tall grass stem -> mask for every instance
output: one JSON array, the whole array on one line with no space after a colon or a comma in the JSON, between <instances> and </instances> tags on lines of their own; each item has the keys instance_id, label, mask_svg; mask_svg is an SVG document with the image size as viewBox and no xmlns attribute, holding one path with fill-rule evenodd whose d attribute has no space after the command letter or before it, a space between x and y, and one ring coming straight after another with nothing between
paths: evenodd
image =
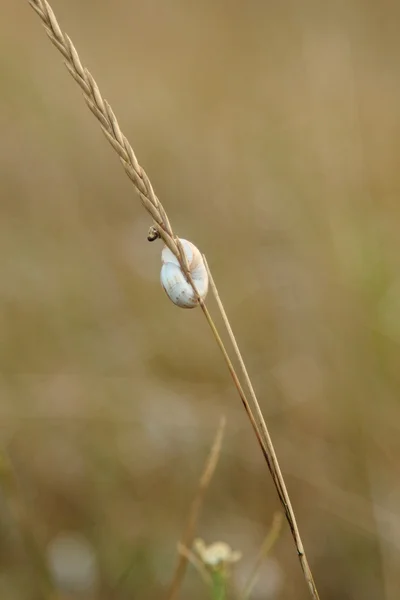
<instances>
[{"instance_id":1,"label":"tall grass stem","mask_svg":"<svg viewBox=\"0 0 400 600\"><path fill-rule=\"evenodd\" d=\"M129 142L122 132L112 109L108 102L104 99L96 82L88 70L83 67L78 53L69 37L63 33L51 7L47 0L27 0L41 20L50 39L59 52L63 55L67 69L81 89L88 107L99 122L104 135L118 155L125 171L132 182L143 205L153 220L155 230L178 259L183 273L192 286L198 297L200 306L221 351L250 421L270 471L291 530L304 575L313 600L320 600L306 556L293 510L270 436L246 368L218 293L214 283L212 284L219 308L239 363L254 406L255 416L224 344L206 305L199 295L193 282L179 238L175 235L166 212L154 191L147 175L139 163Z\"/></svg>"},{"instance_id":2,"label":"tall grass stem","mask_svg":"<svg viewBox=\"0 0 400 600\"><path fill-rule=\"evenodd\" d=\"M190 548L193 542L196 526L204 500L205 495L217 466L221 450L226 421L225 417L222 417L219 424L212 446L206 460L203 471L198 484L198 488L190 509L188 518L184 533L179 544L180 547ZM180 588L186 569L188 559L186 553L178 552L179 557L168 595L168 600L177 600Z\"/></svg>"}]
</instances>

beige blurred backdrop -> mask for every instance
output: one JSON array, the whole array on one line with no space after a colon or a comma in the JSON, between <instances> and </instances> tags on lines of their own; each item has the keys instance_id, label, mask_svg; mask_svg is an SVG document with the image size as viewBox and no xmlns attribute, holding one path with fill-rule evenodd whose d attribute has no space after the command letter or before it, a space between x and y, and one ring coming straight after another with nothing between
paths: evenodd
<instances>
[{"instance_id":1,"label":"beige blurred backdrop","mask_svg":"<svg viewBox=\"0 0 400 600\"><path fill-rule=\"evenodd\" d=\"M207 255L254 382L278 452L322 600L398 600L400 583L400 370L400 161L400 4L368 1L222 0L52 0L54 11L110 103L179 235L195 242ZM32 530L41 559L46 560L64 599L164 599L176 559L176 549L203 464L222 413L227 416L227 430L220 461L198 525L198 534L208 543L222 539L244 554L235 571L236 590L246 579L279 504L270 477L222 360L200 311L181 311L169 302L159 284L161 243L147 243L149 220L121 166L28 2L2 1L0 27L0 399L0 452L11 460L17 485L0 496L0 598L37 599L40 574L20 530ZM287 524L270 557L263 565L253 599L307 600L308 595ZM210 594L194 569L189 568L181 598L206 599Z\"/></svg>"}]
</instances>

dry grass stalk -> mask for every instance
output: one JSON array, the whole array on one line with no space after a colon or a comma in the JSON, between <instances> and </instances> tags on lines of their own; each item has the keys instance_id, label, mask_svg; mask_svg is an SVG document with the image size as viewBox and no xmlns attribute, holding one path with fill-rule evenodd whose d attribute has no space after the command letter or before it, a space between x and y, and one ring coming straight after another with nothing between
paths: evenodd
<instances>
[{"instance_id":1,"label":"dry grass stalk","mask_svg":"<svg viewBox=\"0 0 400 600\"><path fill-rule=\"evenodd\" d=\"M260 549L253 569L247 583L241 596L241 600L248 600L257 581L259 571L263 561L272 549L279 537L282 525L282 513L275 513L273 520L272 525Z\"/></svg>"},{"instance_id":2,"label":"dry grass stalk","mask_svg":"<svg viewBox=\"0 0 400 600\"><path fill-rule=\"evenodd\" d=\"M281 502L294 539L303 571L309 584L312 595L314 595L315 585L309 565L305 553L295 515L286 486L269 432L267 427L258 401L250 378L239 348L214 280L205 256L203 256L208 273L211 286L226 328L238 360L252 400L257 420L257 429L260 433L265 457Z\"/></svg>"},{"instance_id":3,"label":"dry grass stalk","mask_svg":"<svg viewBox=\"0 0 400 600\"><path fill-rule=\"evenodd\" d=\"M187 522L183 536L179 544L179 548L190 548L194 538L196 527L204 500L205 495L217 466L220 454L226 422L225 417L222 417L211 448L204 467L203 472L200 478L198 488L190 509ZM172 581L168 595L168 600L174 600L178 597L179 591L186 569L188 558L186 552L179 552L179 557L177 566Z\"/></svg>"},{"instance_id":4,"label":"dry grass stalk","mask_svg":"<svg viewBox=\"0 0 400 600\"><path fill-rule=\"evenodd\" d=\"M110 106L102 96L94 79L88 70L83 67L76 49L67 35L63 34L52 9L46 0L27 0L31 6L39 16L51 41L64 57L67 69L83 91L85 100L91 111L98 120L107 139L119 156L126 173L134 185L144 207L153 219L155 230L178 259L183 272L199 298L199 304L205 316L223 356L266 460L290 527L302 568L312 599L319 600L318 594L306 556L284 481L268 431L249 377L221 302L217 293L217 301L252 398L257 417L255 418L249 402L244 392L238 376L213 320L204 302L199 296L193 282L179 238L174 234L165 210L157 197L145 172L139 164L131 146L121 130L117 120Z\"/></svg>"},{"instance_id":5,"label":"dry grass stalk","mask_svg":"<svg viewBox=\"0 0 400 600\"><path fill-rule=\"evenodd\" d=\"M209 573L202 562L193 551L188 548L180 542L178 544L178 553L183 556L186 562L190 562L202 578L203 582L208 586L212 586L212 579Z\"/></svg>"}]
</instances>

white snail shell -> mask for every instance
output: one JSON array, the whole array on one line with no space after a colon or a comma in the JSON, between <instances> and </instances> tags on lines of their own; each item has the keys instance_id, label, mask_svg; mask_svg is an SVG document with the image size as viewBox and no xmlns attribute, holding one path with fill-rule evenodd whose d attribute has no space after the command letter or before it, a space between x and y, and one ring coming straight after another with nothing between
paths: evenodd
<instances>
[{"instance_id":1,"label":"white snail shell","mask_svg":"<svg viewBox=\"0 0 400 600\"><path fill-rule=\"evenodd\" d=\"M186 279L181 269L178 259L166 245L162 251L161 283L171 301L178 306L184 308L195 308L198 304L198 298L190 283ZM180 240L186 258L193 281L200 297L203 299L207 296L209 279L202 255L196 246L187 240L181 239Z\"/></svg>"}]
</instances>

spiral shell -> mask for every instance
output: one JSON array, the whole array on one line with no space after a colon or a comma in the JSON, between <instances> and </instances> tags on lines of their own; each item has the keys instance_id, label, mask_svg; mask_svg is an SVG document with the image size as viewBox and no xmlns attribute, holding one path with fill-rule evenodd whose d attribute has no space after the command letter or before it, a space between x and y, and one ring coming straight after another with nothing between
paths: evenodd
<instances>
[{"instance_id":1,"label":"spiral shell","mask_svg":"<svg viewBox=\"0 0 400 600\"><path fill-rule=\"evenodd\" d=\"M166 245L162 251L161 283L171 301L178 306L184 308L192 308L196 307L198 303L198 299L191 285L186 279L177 258ZM202 255L196 246L187 240L180 239L181 244L184 251L192 278L200 297L203 299L207 296L209 279Z\"/></svg>"}]
</instances>

